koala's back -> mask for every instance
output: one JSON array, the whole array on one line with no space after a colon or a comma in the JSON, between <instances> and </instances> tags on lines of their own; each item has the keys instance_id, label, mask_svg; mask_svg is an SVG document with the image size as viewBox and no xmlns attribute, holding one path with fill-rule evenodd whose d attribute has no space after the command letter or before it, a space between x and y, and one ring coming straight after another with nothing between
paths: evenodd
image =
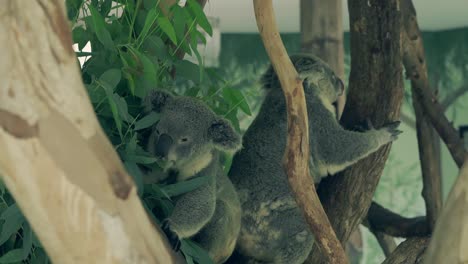
<instances>
[{"instance_id":1,"label":"koala's back","mask_svg":"<svg viewBox=\"0 0 468 264\"><path fill-rule=\"evenodd\" d=\"M313 246L313 236L290 190L287 176L282 166L282 160L286 145L287 125L286 102L278 78L271 66L262 78L267 94L258 115L245 134L243 140L243 148L235 155L229 175L239 194L242 212L242 222L236 250L241 256L265 263L287 263L296 264L303 263ZM323 61L309 55L290 56L303 82L308 114L309 130L309 145L310 149L309 168L316 181L321 178L341 171L372 153L384 145L393 141L401 131L397 130L399 122L392 122L379 129L374 129L370 124L369 131L359 132L346 130L338 123L333 105L344 90L343 84Z\"/></svg>"},{"instance_id":2,"label":"koala's back","mask_svg":"<svg viewBox=\"0 0 468 264\"><path fill-rule=\"evenodd\" d=\"M242 223L237 245L237 250L240 254L262 262L271 263L302 263L307 257L313 245L313 237L303 216L294 199L289 187L287 177L282 166L282 159L286 145L287 125L286 102L278 80L271 68L263 77L264 87L267 93L258 115L243 136L243 147L234 157L229 176L238 192L242 210ZM306 98L309 115L309 131L314 134L310 139L312 158L311 163L316 165L312 169L320 170L320 155L316 147L318 138L326 136L327 131L320 127L330 127L337 123L332 113L321 105L320 99L313 91L305 89ZM324 171L316 172L323 175ZM297 58L294 62L298 62Z\"/></svg>"},{"instance_id":3,"label":"koala's back","mask_svg":"<svg viewBox=\"0 0 468 264\"><path fill-rule=\"evenodd\" d=\"M287 123L284 100L280 94L269 93L265 99L259 114L244 135L243 142L244 147L235 155L229 175L238 193L242 210L242 221L237 250L244 256L253 256L257 259L274 263L300 263L305 259L304 252L309 252L313 244L313 238L291 193L287 179L282 166L282 159L286 143ZM285 243L296 250L281 253Z\"/></svg>"}]
</instances>

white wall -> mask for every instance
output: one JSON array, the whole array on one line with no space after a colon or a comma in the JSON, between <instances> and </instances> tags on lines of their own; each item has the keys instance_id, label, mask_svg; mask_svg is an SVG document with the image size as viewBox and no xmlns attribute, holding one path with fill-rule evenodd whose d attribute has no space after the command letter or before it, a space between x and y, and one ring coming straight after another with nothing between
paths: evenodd
<instances>
[{"instance_id":1,"label":"white wall","mask_svg":"<svg viewBox=\"0 0 468 264\"><path fill-rule=\"evenodd\" d=\"M424 30L438 30L468 26L468 0L413 0L417 10L420 27ZM221 21L221 32L257 32L257 28L253 11L253 0L209 0L204 10L210 15L220 17ZM299 32L299 0L274 0L274 6L280 31L285 32ZM343 0L343 19L345 31L349 31L349 21L347 7L347 2ZM371 4L377 0L367 0Z\"/></svg>"}]
</instances>

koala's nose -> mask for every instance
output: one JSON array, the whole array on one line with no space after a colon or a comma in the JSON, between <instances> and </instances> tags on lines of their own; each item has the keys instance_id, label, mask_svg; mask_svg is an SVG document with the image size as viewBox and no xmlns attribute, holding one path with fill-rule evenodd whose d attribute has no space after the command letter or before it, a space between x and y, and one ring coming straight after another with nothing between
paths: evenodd
<instances>
[{"instance_id":1,"label":"koala's nose","mask_svg":"<svg viewBox=\"0 0 468 264\"><path fill-rule=\"evenodd\" d=\"M172 138L167 134L161 134L156 144L155 149L155 155L158 157L163 158L167 157L169 150L173 142Z\"/></svg>"}]
</instances>

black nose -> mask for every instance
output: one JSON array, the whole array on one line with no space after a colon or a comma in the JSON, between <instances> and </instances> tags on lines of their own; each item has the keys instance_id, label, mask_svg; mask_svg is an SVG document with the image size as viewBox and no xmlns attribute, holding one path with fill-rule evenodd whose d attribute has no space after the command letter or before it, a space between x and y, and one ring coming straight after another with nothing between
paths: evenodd
<instances>
[{"instance_id":1,"label":"black nose","mask_svg":"<svg viewBox=\"0 0 468 264\"><path fill-rule=\"evenodd\" d=\"M173 142L172 138L167 134L161 134L157 142L156 141L155 151L155 155L158 157L163 158L167 157L169 150Z\"/></svg>"}]
</instances>

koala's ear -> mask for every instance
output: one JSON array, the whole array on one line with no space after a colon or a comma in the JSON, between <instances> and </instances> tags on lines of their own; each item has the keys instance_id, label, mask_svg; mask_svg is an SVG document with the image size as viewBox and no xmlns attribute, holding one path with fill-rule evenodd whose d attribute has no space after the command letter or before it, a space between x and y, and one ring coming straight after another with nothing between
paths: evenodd
<instances>
[{"instance_id":1,"label":"koala's ear","mask_svg":"<svg viewBox=\"0 0 468 264\"><path fill-rule=\"evenodd\" d=\"M145 98L143 101L144 110L148 113L152 111L157 112L161 112L162 109L174 96L168 92L161 90L152 90Z\"/></svg>"},{"instance_id":2,"label":"koala's ear","mask_svg":"<svg viewBox=\"0 0 468 264\"><path fill-rule=\"evenodd\" d=\"M230 152L234 152L240 149L241 145L241 139L240 135L236 132L232 126L229 121L220 118L213 121L208 130L208 136L214 143L215 147L223 151Z\"/></svg>"}]
</instances>

